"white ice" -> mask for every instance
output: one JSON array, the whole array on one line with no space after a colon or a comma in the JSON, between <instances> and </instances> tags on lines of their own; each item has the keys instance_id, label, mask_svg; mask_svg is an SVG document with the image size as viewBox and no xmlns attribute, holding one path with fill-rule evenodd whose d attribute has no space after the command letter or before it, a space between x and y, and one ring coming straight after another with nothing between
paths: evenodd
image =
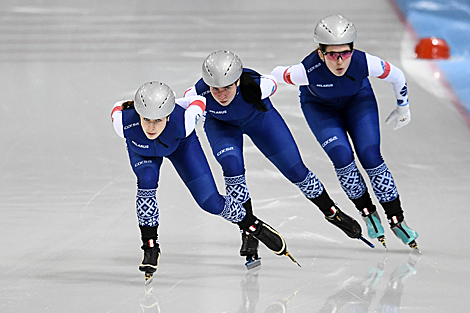
<instances>
[{"instance_id":1,"label":"white ice","mask_svg":"<svg viewBox=\"0 0 470 313\"><path fill-rule=\"evenodd\" d=\"M240 312L467 312L470 304L470 250L468 224L470 194L470 127L456 106L451 90L432 78L438 74L432 62L411 60L413 42L388 1L231 1L173 0L65 1L4 0L0 12L0 134L0 312ZM240 241L237 227L199 209L168 161L164 163L158 194L161 217L160 236L162 255L152 288L146 292L143 275L137 269L141 259L140 238L135 211L135 178L131 170L123 141L114 133L109 114L114 102L131 97L138 87L149 80L164 80L180 96L199 79L201 62L212 51L225 48L238 54L246 66L268 74L274 66L296 64L314 48L312 37L314 24L323 16L340 12L354 21L360 34L355 46L403 68L408 80L412 117L412 123L396 131L382 122L395 106L393 91L387 82L371 80L380 105L383 156L396 181L409 226L418 231L421 256L403 244L386 228L388 252L378 245L374 250L357 240L352 240L324 220L321 213L246 140L246 160L247 178L256 214L284 234L289 250L302 267L261 247L262 267L257 271L247 271L238 253ZM306 165L318 175L331 195L348 214L360 217L341 189L330 161L310 132L299 108L296 87L281 85L272 100L291 128ZM219 188L223 193L222 171L211 154L200 124L197 129Z\"/></svg>"}]
</instances>

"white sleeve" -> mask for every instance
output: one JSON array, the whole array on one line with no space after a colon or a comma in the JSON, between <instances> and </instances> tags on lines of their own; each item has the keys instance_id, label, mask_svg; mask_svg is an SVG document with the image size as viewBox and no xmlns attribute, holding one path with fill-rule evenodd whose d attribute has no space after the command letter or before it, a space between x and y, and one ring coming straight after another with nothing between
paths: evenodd
<instances>
[{"instance_id":1,"label":"white sleeve","mask_svg":"<svg viewBox=\"0 0 470 313\"><path fill-rule=\"evenodd\" d=\"M187 89L184 94L183 97L197 96L197 94L195 86L192 87Z\"/></svg>"},{"instance_id":2,"label":"white sleeve","mask_svg":"<svg viewBox=\"0 0 470 313\"><path fill-rule=\"evenodd\" d=\"M369 76L376 77L384 80L391 83L397 100L397 104L400 106L406 106L408 103L408 97L406 79L404 74L402 70L390 63L384 61L378 57L366 53L366 57L367 61Z\"/></svg>"},{"instance_id":3,"label":"white sleeve","mask_svg":"<svg viewBox=\"0 0 470 313\"><path fill-rule=\"evenodd\" d=\"M260 78L260 87L262 95L260 99L264 99L269 97L273 95L277 90L277 81L275 77L271 75L262 74Z\"/></svg>"},{"instance_id":4,"label":"white sleeve","mask_svg":"<svg viewBox=\"0 0 470 313\"><path fill-rule=\"evenodd\" d=\"M186 108L185 115L185 125L186 137L190 135L195 128L199 119L202 115L205 109L206 103L206 99L201 96L188 96L188 97L176 99L176 103L182 107Z\"/></svg>"},{"instance_id":5,"label":"white sleeve","mask_svg":"<svg viewBox=\"0 0 470 313\"><path fill-rule=\"evenodd\" d=\"M111 116L114 128L116 132L120 137L124 138L123 130L122 117L122 110L121 105L125 102L127 102L127 100L125 101L120 101L115 103L112 110Z\"/></svg>"},{"instance_id":6,"label":"white sleeve","mask_svg":"<svg viewBox=\"0 0 470 313\"><path fill-rule=\"evenodd\" d=\"M302 63L290 66L276 66L271 73L277 80L278 82L282 82L287 84L296 85L307 85L309 84L305 68Z\"/></svg>"}]
</instances>

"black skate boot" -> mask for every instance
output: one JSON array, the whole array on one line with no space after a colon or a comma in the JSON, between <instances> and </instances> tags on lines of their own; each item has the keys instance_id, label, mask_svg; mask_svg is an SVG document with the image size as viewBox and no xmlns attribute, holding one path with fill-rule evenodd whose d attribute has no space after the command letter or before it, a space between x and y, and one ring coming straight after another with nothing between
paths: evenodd
<instances>
[{"instance_id":1,"label":"black skate boot","mask_svg":"<svg viewBox=\"0 0 470 313\"><path fill-rule=\"evenodd\" d=\"M282 236L274 229L270 226L259 219L255 218L255 221L248 227L244 229L248 233L260 241L264 244L277 255L284 255L287 251L286 244Z\"/></svg>"},{"instance_id":2,"label":"black skate boot","mask_svg":"<svg viewBox=\"0 0 470 313\"><path fill-rule=\"evenodd\" d=\"M145 272L145 276L146 282L150 282L154 273L156 272L160 256L160 250L158 241L154 240L155 239L150 239L144 243L142 247L141 247L144 251L143 259L139 267L139 271Z\"/></svg>"},{"instance_id":3,"label":"black skate boot","mask_svg":"<svg viewBox=\"0 0 470 313\"><path fill-rule=\"evenodd\" d=\"M242 245L240 249L240 256L245 256L247 261L245 264L248 269L252 269L261 265L261 259L258 255L258 251L259 241L254 237L246 231L242 229L240 229L242 241Z\"/></svg>"},{"instance_id":4,"label":"black skate boot","mask_svg":"<svg viewBox=\"0 0 470 313\"><path fill-rule=\"evenodd\" d=\"M259 243L258 239L257 239L241 228L240 229L242 240L242 244L240 250L240 255L246 257L246 262L245 264L248 270L257 267L261 265L261 261L258 255L258 249ZM252 203L251 198L244 203L243 202L243 207L245 208L247 216L253 216Z\"/></svg>"},{"instance_id":5,"label":"black skate boot","mask_svg":"<svg viewBox=\"0 0 470 313\"><path fill-rule=\"evenodd\" d=\"M265 223L252 215L250 219L255 221L251 223L245 219L241 222L239 222L239 226L248 233L260 241L268 248L278 255L284 255L288 257L295 263L300 267L300 265L290 254L287 250L286 244L283 238L276 230L266 223Z\"/></svg>"},{"instance_id":6,"label":"black skate boot","mask_svg":"<svg viewBox=\"0 0 470 313\"><path fill-rule=\"evenodd\" d=\"M325 216L326 220L341 229L345 234L351 238L358 239L362 239L362 231L360 226L358 222L343 212L335 205L330 209L333 214L332 216Z\"/></svg>"},{"instance_id":7,"label":"black skate boot","mask_svg":"<svg viewBox=\"0 0 470 313\"><path fill-rule=\"evenodd\" d=\"M260 241L264 244L277 255L286 255L295 263L300 267L300 265L290 254L287 250L286 244L282 236L275 230L270 226L257 218L252 212L251 198L242 205L246 211L246 215L244 219L237 223L242 231L243 230L248 234L252 236L256 239Z\"/></svg>"}]
</instances>

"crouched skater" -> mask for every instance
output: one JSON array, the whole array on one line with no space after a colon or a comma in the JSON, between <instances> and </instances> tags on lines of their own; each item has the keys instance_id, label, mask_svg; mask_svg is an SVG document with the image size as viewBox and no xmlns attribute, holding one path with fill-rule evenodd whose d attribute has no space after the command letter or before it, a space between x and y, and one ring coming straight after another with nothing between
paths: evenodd
<instances>
[{"instance_id":1,"label":"crouched skater","mask_svg":"<svg viewBox=\"0 0 470 313\"><path fill-rule=\"evenodd\" d=\"M169 159L199 206L208 213L218 215L230 222L234 223L258 239L277 255L286 255L293 259L288 252L284 238L269 225L260 220L230 196L223 196L218 193L211 171L194 129L199 118L205 110L205 98L199 96L177 99L170 87L163 83L153 81L145 84L138 89L133 100L116 102L111 114L116 134L125 139L131 166L137 180L136 209L142 241L143 259L139 267L140 271L145 272L146 280L150 279L157 268L161 252L158 239L159 213L156 196L159 179L160 168L164 157Z\"/></svg>"},{"instance_id":2,"label":"crouched skater","mask_svg":"<svg viewBox=\"0 0 470 313\"><path fill-rule=\"evenodd\" d=\"M287 125L271 101L271 96L277 91L277 82L273 76L260 74L254 70L244 67L240 58L231 51L219 50L208 55L202 65L202 78L193 86L185 91L185 96L205 96L206 106L204 129L214 156L222 168L225 181L226 193L241 201L246 209L252 211L252 202L245 175L244 136L249 137L258 150L293 184L297 187L304 196L322 212L326 220L342 230L350 238L365 240L359 223L341 210L330 197L321 181L310 169L305 166L296 143ZM241 230L242 238L240 256L246 256L248 267L256 264L254 260L258 260L258 240Z\"/></svg>"}]
</instances>

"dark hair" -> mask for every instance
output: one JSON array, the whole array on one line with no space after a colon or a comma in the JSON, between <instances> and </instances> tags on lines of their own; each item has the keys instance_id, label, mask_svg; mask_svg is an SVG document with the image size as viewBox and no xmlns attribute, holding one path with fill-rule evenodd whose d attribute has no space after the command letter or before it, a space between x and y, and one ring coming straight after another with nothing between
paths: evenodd
<instances>
[{"instance_id":1,"label":"dark hair","mask_svg":"<svg viewBox=\"0 0 470 313\"><path fill-rule=\"evenodd\" d=\"M134 101L132 100L128 100L130 101L127 101L123 103L122 104L121 106L122 110L131 109L129 108L134 108Z\"/></svg>"},{"instance_id":2,"label":"dark hair","mask_svg":"<svg viewBox=\"0 0 470 313\"><path fill-rule=\"evenodd\" d=\"M320 42L319 47L317 50L325 51L327 46L328 46L330 45L322 44ZM354 42L349 42L351 43L347 43L347 44L350 48L352 51L354 47Z\"/></svg>"},{"instance_id":3,"label":"dark hair","mask_svg":"<svg viewBox=\"0 0 470 313\"><path fill-rule=\"evenodd\" d=\"M259 79L261 75L257 73L247 72L243 72L240 77L240 90L242 97L245 101L254 105L257 110L263 112L267 112L268 110L265 103L262 100L262 94L260 86L255 80L257 78Z\"/></svg>"}]
</instances>

